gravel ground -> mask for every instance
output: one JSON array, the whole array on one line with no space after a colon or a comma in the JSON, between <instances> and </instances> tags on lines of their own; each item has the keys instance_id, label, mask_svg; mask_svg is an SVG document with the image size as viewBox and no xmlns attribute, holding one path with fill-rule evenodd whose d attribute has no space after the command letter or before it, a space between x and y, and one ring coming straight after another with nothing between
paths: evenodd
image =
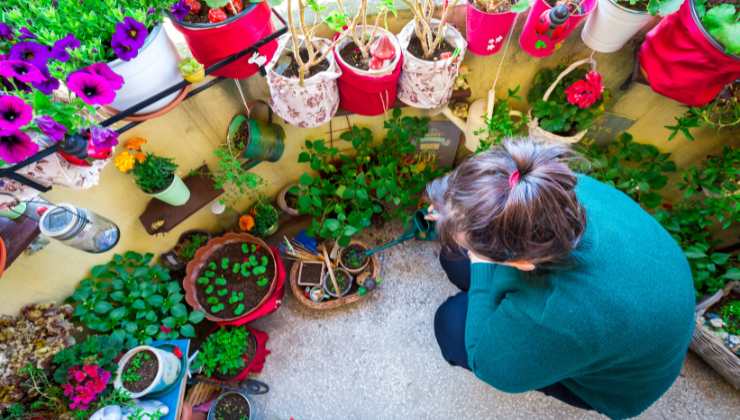
<instances>
[{"instance_id":1,"label":"gravel ground","mask_svg":"<svg viewBox=\"0 0 740 420\"><path fill-rule=\"evenodd\" d=\"M268 419L322 420L335 419L429 419L433 418L474 419L492 418L527 419L597 418L601 416L571 407L535 392L508 394L497 391L462 369L449 366L440 355L433 332L433 315L438 305L458 290L447 280L437 261L437 245L413 241L386 251L383 256L383 285L365 300L347 307L327 312L317 312L303 307L288 290L282 309L255 324L270 334L269 348L274 349L259 379L270 385L270 393L257 399ZM737 419L740 412L740 395L698 357L690 352L681 375L667 393L640 417L647 419ZM372 237L369 241L380 242L380 238ZM389 228L386 232L400 232Z\"/></svg>"}]
</instances>

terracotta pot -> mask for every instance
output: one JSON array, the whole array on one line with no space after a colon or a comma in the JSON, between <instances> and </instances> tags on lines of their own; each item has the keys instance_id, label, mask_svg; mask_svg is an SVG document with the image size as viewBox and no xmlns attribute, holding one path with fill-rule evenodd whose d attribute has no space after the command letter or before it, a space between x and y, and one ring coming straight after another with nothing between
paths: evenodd
<instances>
[{"instance_id":1,"label":"terracotta pot","mask_svg":"<svg viewBox=\"0 0 740 420\"><path fill-rule=\"evenodd\" d=\"M343 260L343 252L351 246L356 245L360 247L365 250L370 249L366 244L360 241L352 240L348 246L341 249L338 254L338 262L341 268L353 274L358 274L365 271L370 262L371 258L368 256L366 259L365 264L358 268L349 268Z\"/></svg>"},{"instance_id":2,"label":"terracotta pot","mask_svg":"<svg viewBox=\"0 0 740 420\"><path fill-rule=\"evenodd\" d=\"M185 291L185 297L186 301L193 309L198 310L204 313L206 318L215 322L232 322L247 317L261 308L272 296L275 289L279 271L276 259L270 247L262 240L252 235L245 233L231 233L212 239L204 246L197 251L193 260L189 262L186 268L186 274L183 280L183 287ZM273 276L270 280L270 285L267 293L258 304L241 315L230 318L222 318L208 312L204 306L200 304L197 298L196 281L200 274L205 268L211 256L222 247L232 243L252 243L268 251L274 268Z\"/></svg>"},{"instance_id":3,"label":"terracotta pot","mask_svg":"<svg viewBox=\"0 0 740 420\"><path fill-rule=\"evenodd\" d=\"M4 272L7 259L7 250L5 244L5 243L2 237L0 237L0 276L1 278Z\"/></svg>"},{"instance_id":4,"label":"terracotta pot","mask_svg":"<svg viewBox=\"0 0 740 420\"><path fill-rule=\"evenodd\" d=\"M549 29L549 24L547 20L547 16L550 12L552 8L545 0L535 0L523 28L519 39L520 47L529 54L535 57L543 57L551 55L560 45L592 11L596 8L597 0L584 0L581 5L583 9L582 13L569 15L566 21L552 30Z\"/></svg>"},{"instance_id":5,"label":"terracotta pot","mask_svg":"<svg viewBox=\"0 0 740 420\"><path fill-rule=\"evenodd\" d=\"M299 185L296 183L292 183L283 188L278 195L276 201L278 206L282 211L291 216L297 217L299 214L298 210L290 207L287 203L286 197L290 189Z\"/></svg>"}]
</instances>

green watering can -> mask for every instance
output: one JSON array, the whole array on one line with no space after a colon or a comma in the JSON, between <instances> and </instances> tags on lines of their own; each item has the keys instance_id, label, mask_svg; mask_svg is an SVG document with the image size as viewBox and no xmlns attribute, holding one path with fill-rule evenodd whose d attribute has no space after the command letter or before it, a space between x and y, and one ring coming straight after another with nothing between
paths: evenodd
<instances>
[{"instance_id":1,"label":"green watering can","mask_svg":"<svg viewBox=\"0 0 740 420\"><path fill-rule=\"evenodd\" d=\"M262 161L275 162L280 159L284 151L284 143L285 133L282 127L273 123L256 120L240 114L234 117L231 122L228 129L227 137L230 141L235 142L240 132L245 131L248 135L247 141L242 153L241 157L245 159L244 169L250 169Z\"/></svg>"},{"instance_id":2,"label":"green watering can","mask_svg":"<svg viewBox=\"0 0 740 420\"><path fill-rule=\"evenodd\" d=\"M409 223L409 227L397 238L377 247L365 251L365 255L369 256L387 249L411 239L415 239L425 241L431 241L439 239L436 230L436 226L434 221L427 220L425 217L429 211L425 208L415 211Z\"/></svg>"}]
</instances>

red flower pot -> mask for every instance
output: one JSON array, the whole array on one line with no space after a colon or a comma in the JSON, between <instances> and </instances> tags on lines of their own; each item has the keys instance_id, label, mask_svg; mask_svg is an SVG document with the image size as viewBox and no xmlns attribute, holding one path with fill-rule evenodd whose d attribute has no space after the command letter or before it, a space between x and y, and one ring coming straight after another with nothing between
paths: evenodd
<instances>
[{"instance_id":1,"label":"red flower pot","mask_svg":"<svg viewBox=\"0 0 740 420\"><path fill-rule=\"evenodd\" d=\"M536 0L531 8L519 39L520 46L526 52L535 57L544 57L552 54L559 46L573 31L596 7L596 0L584 0L581 5L583 13L570 15L565 22L560 25L550 29L547 17L552 7L544 0Z\"/></svg>"},{"instance_id":2,"label":"red flower pot","mask_svg":"<svg viewBox=\"0 0 740 420\"><path fill-rule=\"evenodd\" d=\"M477 55L491 55L497 53L503 45L511 29L517 14L513 12L493 13L484 12L475 7L471 1L467 4L466 28L466 38L468 42L468 50Z\"/></svg>"},{"instance_id":3,"label":"red flower pot","mask_svg":"<svg viewBox=\"0 0 740 420\"><path fill-rule=\"evenodd\" d=\"M382 114L396 103L398 79L401 73L403 58L399 43L395 35L381 28L376 29L391 40L395 48L395 67L388 66L393 70L387 69L377 71L365 71L354 68L344 61L338 52L352 39L347 37L345 42L340 42L334 49L335 60L341 70L342 74L337 80L340 98L340 107L355 114L371 116Z\"/></svg>"},{"instance_id":4,"label":"red flower pot","mask_svg":"<svg viewBox=\"0 0 740 420\"><path fill-rule=\"evenodd\" d=\"M218 23L191 23L180 21L171 16L173 24L184 36L189 47L195 59L207 67L229 56L239 52L253 45L258 41L273 33L274 29L271 21L271 9L265 1L258 3L253 3L246 6L242 12L237 15ZM257 72L259 68L259 64L249 62L252 56L248 55L212 73L212 75L233 78L246 78ZM265 63L271 60L277 48L277 41L273 40L258 48L259 55L265 57Z\"/></svg>"},{"instance_id":5,"label":"red flower pot","mask_svg":"<svg viewBox=\"0 0 740 420\"><path fill-rule=\"evenodd\" d=\"M250 374L258 374L262 372L267 356L272 352L265 347L270 336L265 332L247 326L246 328L250 335L250 339L255 339L256 348L254 356L251 360L247 360L244 368L237 374L231 377L220 377L216 376L209 378L212 380L223 383L239 383L247 379Z\"/></svg>"},{"instance_id":6,"label":"red flower pot","mask_svg":"<svg viewBox=\"0 0 740 420\"><path fill-rule=\"evenodd\" d=\"M659 24L648 33L639 53L640 64L652 89L658 93L691 106L702 106L714 99L720 92L724 86L740 77L740 57L726 54L721 45L708 34L700 23L695 11L693 1L684 1L679 11L662 19Z\"/></svg>"}]
</instances>

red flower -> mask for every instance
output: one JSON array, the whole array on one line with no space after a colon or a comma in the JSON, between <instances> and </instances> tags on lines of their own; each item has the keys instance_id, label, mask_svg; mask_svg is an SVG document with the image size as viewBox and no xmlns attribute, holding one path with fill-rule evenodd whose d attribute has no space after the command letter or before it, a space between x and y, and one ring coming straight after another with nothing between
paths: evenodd
<instances>
[{"instance_id":1,"label":"red flower","mask_svg":"<svg viewBox=\"0 0 740 420\"><path fill-rule=\"evenodd\" d=\"M597 71L591 71L586 74L585 79L576 81L572 85L565 89L566 98L569 103L577 106L582 109L588 108L597 102L601 98L603 91L602 77Z\"/></svg>"},{"instance_id":2,"label":"red flower","mask_svg":"<svg viewBox=\"0 0 740 420\"><path fill-rule=\"evenodd\" d=\"M160 331L167 334L168 333L170 333L172 331L171 328L164 326L166 325L161 325L160 327Z\"/></svg>"}]
</instances>

